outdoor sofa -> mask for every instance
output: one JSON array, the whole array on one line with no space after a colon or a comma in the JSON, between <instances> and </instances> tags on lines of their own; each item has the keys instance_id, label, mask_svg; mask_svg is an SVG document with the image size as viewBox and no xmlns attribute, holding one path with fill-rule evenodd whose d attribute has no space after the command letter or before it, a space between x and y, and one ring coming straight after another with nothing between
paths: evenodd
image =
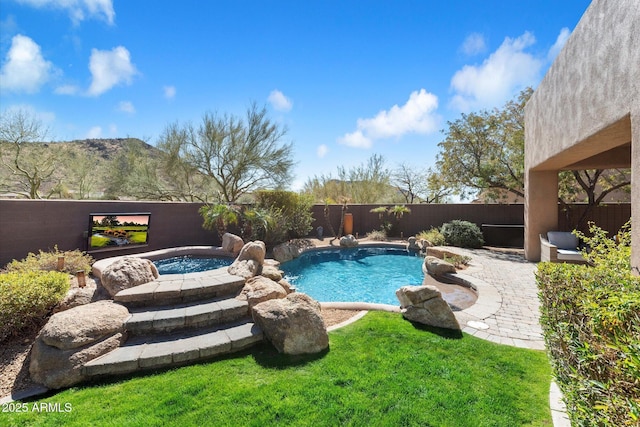
<instances>
[{"instance_id":1,"label":"outdoor sofa","mask_svg":"<svg viewBox=\"0 0 640 427\"><path fill-rule=\"evenodd\" d=\"M589 262L582 256L579 240L577 236L570 232L550 231L544 235L540 234L541 254L541 261L556 262L583 263Z\"/></svg>"}]
</instances>

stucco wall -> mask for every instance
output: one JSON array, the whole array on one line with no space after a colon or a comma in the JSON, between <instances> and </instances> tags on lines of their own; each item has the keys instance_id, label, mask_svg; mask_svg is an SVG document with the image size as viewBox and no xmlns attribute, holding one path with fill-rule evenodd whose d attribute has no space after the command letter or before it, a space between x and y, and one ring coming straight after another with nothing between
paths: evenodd
<instances>
[{"instance_id":1,"label":"stucco wall","mask_svg":"<svg viewBox=\"0 0 640 427\"><path fill-rule=\"evenodd\" d=\"M618 147L606 156L601 156L591 165L605 168L614 164L602 164L610 161L612 157L632 157L621 161L632 168L632 218L636 219L632 232L632 266L640 275L640 0L593 0L560 53L525 108L525 191L527 195L525 214L525 253L528 260L539 260L538 234L557 226L553 213L543 208L553 204L552 174L577 162Z\"/></svg>"},{"instance_id":2,"label":"stucco wall","mask_svg":"<svg viewBox=\"0 0 640 427\"><path fill-rule=\"evenodd\" d=\"M526 141L534 143L526 145L525 168L556 168L548 160L568 149L578 142L583 143L578 151L574 148L575 156L587 156L605 148L605 144L619 145L615 139L622 143L629 142L629 126L611 128L613 135L589 141L589 137L627 117L627 121L632 108L640 108L639 86L640 82L640 0L594 0L583 16L526 107L525 123ZM570 157L566 157L567 164L573 163Z\"/></svg>"}]
</instances>

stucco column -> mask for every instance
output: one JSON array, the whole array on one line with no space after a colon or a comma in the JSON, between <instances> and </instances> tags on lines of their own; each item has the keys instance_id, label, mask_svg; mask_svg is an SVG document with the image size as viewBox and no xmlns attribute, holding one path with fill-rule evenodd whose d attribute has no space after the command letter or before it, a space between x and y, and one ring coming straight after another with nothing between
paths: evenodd
<instances>
[{"instance_id":1,"label":"stucco column","mask_svg":"<svg viewBox=\"0 0 640 427\"><path fill-rule=\"evenodd\" d=\"M632 242L631 265L633 273L640 276L640 107L636 106L635 111L632 111L631 118L632 147L631 164L631 194Z\"/></svg>"},{"instance_id":2,"label":"stucco column","mask_svg":"<svg viewBox=\"0 0 640 427\"><path fill-rule=\"evenodd\" d=\"M540 244L539 235L548 231L557 229L558 223L558 171L534 171L528 170L525 175L525 208L524 212L525 220L525 256L528 261L540 261Z\"/></svg>"}]
</instances>

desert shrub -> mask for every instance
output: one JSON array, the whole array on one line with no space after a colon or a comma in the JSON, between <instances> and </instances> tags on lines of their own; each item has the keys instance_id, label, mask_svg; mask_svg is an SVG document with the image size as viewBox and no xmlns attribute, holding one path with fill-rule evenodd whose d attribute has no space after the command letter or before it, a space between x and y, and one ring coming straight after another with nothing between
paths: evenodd
<instances>
[{"instance_id":1,"label":"desert shrub","mask_svg":"<svg viewBox=\"0 0 640 427\"><path fill-rule=\"evenodd\" d=\"M446 241L439 228L433 227L428 230L422 231L415 236L418 240L422 239L426 240L435 246L440 246L445 245Z\"/></svg>"},{"instance_id":2,"label":"desert shrub","mask_svg":"<svg viewBox=\"0 0 640 427\"><path fill-rule=\"evenodd\" d=\"M386 241L387 239L387 235L386 230L382 229L380 230L374 230L366 234L366 237L371 240L378 241Z\"/></svg>"},{"instance_id":3,"label":"desert shrub","mask_svg":"<svg viewBox=\"0 0 640 427\"><path fill-rule=\"evenodd\" d=\"M11 261L5 268L7 272L25 272L42 270L43 271L57 271L58 257L63 256L65 259L63 271L68 273L73 274L81 270L88 274L91 272L91 266L94 261L91 256L79 250L67 251L61 251L55 246L53 250L45 253L41 249L38 254L30 253L23 259L19 261L15 260Z\"/></svg>"},{"instance_id":4,"label":"desert shrub","mask_svg":"<svg viewBox=\"0 0 640 427\"><path fill-rule=\"evenodd\" d=\"M630 268L630 234L628 226L622 230L616 242L606 237L606 232L591 224L592 237L583 236L590 247L591 266L556 263L539 263L537 279L541 304L541 323L555 376L563 392L572 426L616 426L637 425L640 420L640 316L640 277L632 276Z\"/></svg>"},{"instance_id":5,"label":"desert shrub","mask_svg":"<svg viewBox=\"0 0 640 427\"><path fill-rule=\"evenodd\" d=\"M454 220L442 225L441 232L445 239L446 244L453 246L468 248L480 248L484 243L483 235L479 227L475 224L467 221L459 220Z\"/></svg>"},{"instance_id":6,"label":"desert shrub","mask_svg":"<svg viewBox=\"0 0 640 427\"><path fill-rule=\"evenodd\" d=\"M290 238L304 237L311 231L313 222L312 211L313 199L307 195L302 195L294 192L277 190L264 190L256 192L256 208L267 210L272 213L277 212L274 216L279 218L274 224L284 229L282 232L285 237L281 238L279 243Z\"/></svg>"},{"instance_id":7,"label":"desert shrub","mask_svg":"<svg viewBox=\"0 0 640 427\"><path fill-rule=\"evenodd\" d=\"M453 265L458 269L468 265L471 260L471 258L467 256L459 255L456 254L448 255L445 254L443 258L444 261L448 262Z\"/></svg>"},{"instance_id":8,"label":"desert shrub","mask_svg":"<svg viewBox=\"0 0 640 427\"><path fill-rule=\"evenodd\" d=\"M65 273L52 271L13 271L0 274L0 341L4 340L7 336L18 333L26 328L33 326L38 326L51 310L64 296L69 288L69 275Z\"/></svg>"}]
</instances>

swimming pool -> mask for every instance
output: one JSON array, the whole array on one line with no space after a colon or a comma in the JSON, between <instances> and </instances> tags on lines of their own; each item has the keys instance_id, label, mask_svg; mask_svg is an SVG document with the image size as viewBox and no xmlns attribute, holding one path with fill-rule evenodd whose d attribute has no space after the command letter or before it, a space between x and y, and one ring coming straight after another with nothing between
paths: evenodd
<instances>
[{"instance_id":1,"label":"swimming pool","mask_svg":"<svg viewBox=\"0 0 640 427\"><path fill-rule=\"evenodd\" d=\"M366 302L399 305L395 292L400 287L410 285L421 285L423 281L422 264L424 259L415 253L403 249L384 247L361 247L349 249L316 250L303 253L300 257L282 264L280 268L285 272L285 280L289 281L299 291L307 294L320 302Z\"/></svg>"},{"instance_id":2,"label":"swimming pool","mask_svg":"<svg viewBox=\"0 0 640 427\"><path fill-rule=\"evenodd\" d=\"M181 274L198 272L211 270L231 265L234 259L233 258L215 257L196 257L187 255L185 256L179 256L152 261L158 269L159 274Z\"/></svg>"}]
</instances>

